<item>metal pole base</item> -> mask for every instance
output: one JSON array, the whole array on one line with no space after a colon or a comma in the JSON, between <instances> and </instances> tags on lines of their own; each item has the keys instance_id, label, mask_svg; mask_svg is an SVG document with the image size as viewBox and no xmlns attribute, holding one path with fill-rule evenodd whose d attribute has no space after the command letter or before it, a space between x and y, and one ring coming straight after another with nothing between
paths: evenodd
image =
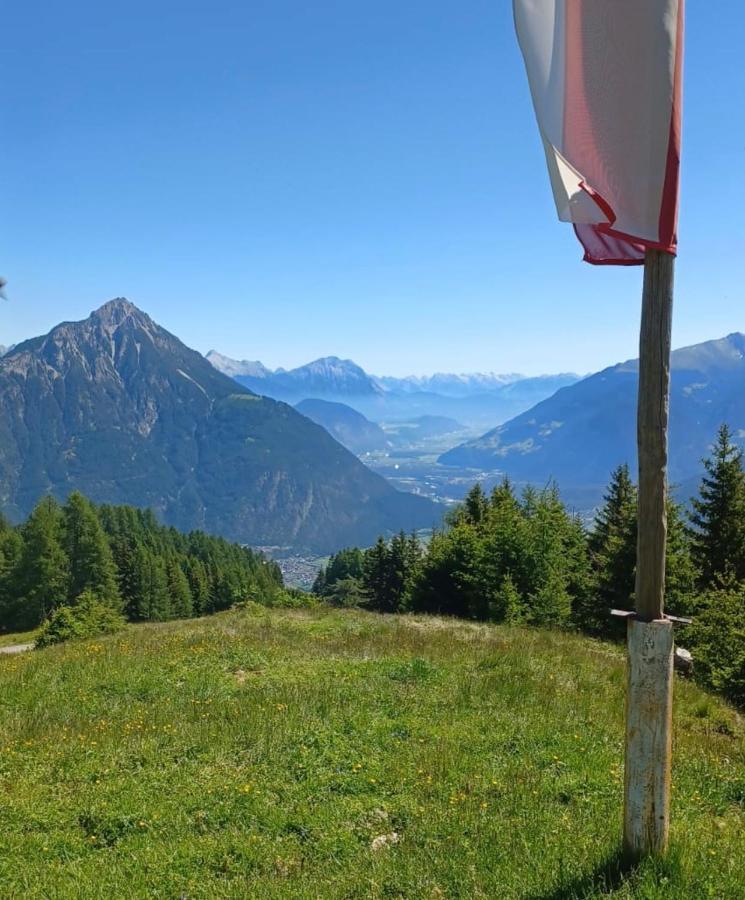
<instances>
[{"instance_id":1,"label":"metal pole base","mask_svg":"<svg viewBox=\"0 0 745 900\"><path fill-rule=\"evenodd\" d=\"M665 854L668 845L671 768L672 710L674 650L673 627L669 620L659 619L648 623L631 617L628 621L628 676L626 718L626 749L624 815L624 845L626 853L632 858Z\"/></svg>"}]
</instances>

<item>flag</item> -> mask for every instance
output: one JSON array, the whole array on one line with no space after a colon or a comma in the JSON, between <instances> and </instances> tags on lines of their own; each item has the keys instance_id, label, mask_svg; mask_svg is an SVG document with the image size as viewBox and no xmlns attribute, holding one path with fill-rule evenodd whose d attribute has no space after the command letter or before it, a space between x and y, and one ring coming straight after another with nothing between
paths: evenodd
<instances>
[{"instance_id":1,"label":"flag","mask_svg":"<svg viewBox=\"0 0 745 900\"><path fill-rule=\"evenodd\" d=\"M680 149L684 0L513 0L516 30L525 63L559 219L572 223L585 251L585 261L595 264L633 265L643 263L647 247L676 253Z\"/></svg>"}]
</instances>

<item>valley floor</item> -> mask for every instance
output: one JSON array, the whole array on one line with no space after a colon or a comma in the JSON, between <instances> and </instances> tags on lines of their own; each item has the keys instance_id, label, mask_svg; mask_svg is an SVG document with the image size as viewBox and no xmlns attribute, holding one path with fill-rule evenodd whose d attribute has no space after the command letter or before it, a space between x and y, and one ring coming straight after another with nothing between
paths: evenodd
<instances>
[{"instance_id":1,"label":"valley floor","mask_svg":"<svg viewBox=\"0 0 745 900\"><path fill-rule=\"evenodd\" d=\"M283 611L254 608L200 620L132 627L119 636L0 658L0 896L7 898L525 898L617 897L662 898L742 898L745 890L745 738L742 720L733 710L687 683L677 683L672 853L669 863L625 872L617 857L621 810L624 659L616 647L556 633L339 611Z\"/></svg>"}]
</instances>

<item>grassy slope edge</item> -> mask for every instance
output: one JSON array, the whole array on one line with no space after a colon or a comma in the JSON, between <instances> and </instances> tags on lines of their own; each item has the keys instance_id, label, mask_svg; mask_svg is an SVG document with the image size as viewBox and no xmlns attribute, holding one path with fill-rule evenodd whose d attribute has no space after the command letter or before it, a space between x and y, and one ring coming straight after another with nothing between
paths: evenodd
<instances>
[{"instance_id":1,"label":"grassy slope edge","mask_svg":"<svg viewBox=\"0 0 745 900\"><path fill-rule=\"evenodd\" d=\"M741 719L732 709L688 683L677 683L672 861L663 868L651 864L624 876L616 863L622 779L623 654L615 647L560 633L346 611L290 611L257 609L159 625L131 626L121 635L0 659L0 893L3 897L378 898L741 897L745 883L745 744Z\"/></svg>"}]
</instances>

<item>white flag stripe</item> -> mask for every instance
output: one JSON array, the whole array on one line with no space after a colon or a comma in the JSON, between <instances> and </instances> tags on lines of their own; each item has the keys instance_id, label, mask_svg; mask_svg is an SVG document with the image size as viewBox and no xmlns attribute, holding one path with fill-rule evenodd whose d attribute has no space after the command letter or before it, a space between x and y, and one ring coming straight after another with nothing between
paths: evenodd
<instances>
[{"instance_id":1,"label":"white flag stripe","mask_svg":"<svg viewBox=\"0 0 745 900\"><path fill-rule=\"evenodd\" d=\"M680 58L682 51L683 0L514 0L515 24L526 67L559 218L575 224L590 262L641 262L647 245L675 252L680 118Z\"/></svg>"}]
</instances>

